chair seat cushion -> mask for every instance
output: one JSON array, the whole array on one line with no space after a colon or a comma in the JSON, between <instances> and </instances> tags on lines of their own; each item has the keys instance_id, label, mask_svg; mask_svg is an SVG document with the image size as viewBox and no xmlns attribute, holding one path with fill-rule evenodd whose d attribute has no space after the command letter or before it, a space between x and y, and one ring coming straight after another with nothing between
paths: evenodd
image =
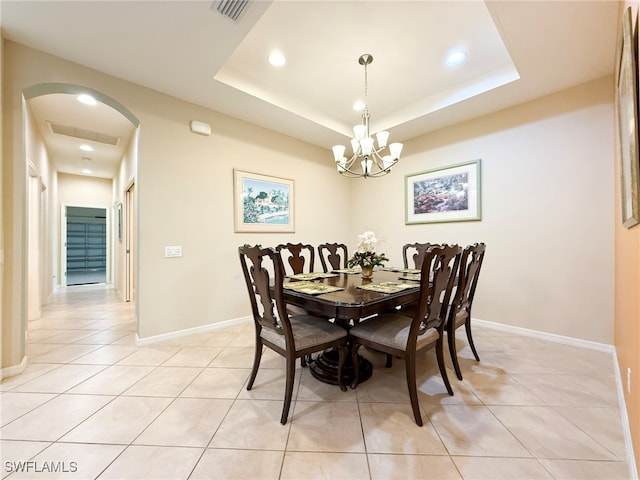
<instances>
[{"instance_id":1,"label":"chair seat cushion","mask_svg":"<svg viewBox=\"0 0 640 480\"><path fill-rule=\"evenodd\" d=\"M378 344L387 346L402 351L406 350L412 318L397 314L383 314L360 323L352 328L349 332L351 336L363 339ZM421 335L417 337L416 350L419 350L437 341L440 336L435 328L429 328Z\"/></svg>"},{"instance_id":2,"label":"chair seat cushion","mask_svg":"<svg viewBox=\"0 0 640 480\"><path fill-rule=\"evenodd\" d=\"M305 314L289 317L293 334L295 345L295 350L297 351L334 341L347 336L347 331L343 328L329 322L328 320ZM261 337L283 349L286 349L286 343L285 336L267 328L261 329Z\"/></svg>"}]
</instances>

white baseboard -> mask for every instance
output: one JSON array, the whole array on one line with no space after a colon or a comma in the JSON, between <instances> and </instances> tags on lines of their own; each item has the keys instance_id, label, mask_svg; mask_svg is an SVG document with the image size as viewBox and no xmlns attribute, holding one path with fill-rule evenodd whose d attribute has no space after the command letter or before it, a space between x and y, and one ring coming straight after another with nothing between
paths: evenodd
<instances>
[{"instance_id":1,"label":"white baseboard","mask_svg":"<svg viewBox=\"0 0 640 480\"><path fill-rule=\"evenodd\" d=\"M21 374L25 369L27 365L27 358L25 355L22 360L19 364L4 368L0 370L0 380Z\"/></svg>"},{"instance_id":2,"label":"white baseboard","mask_svg":"<svg viewBox=\"0 0 640 480\"><path fill-rule=\"evenodd\" d=\"M616 354L614 353L613 357L617 391L621 414L621 420L625 442L627 460L629 468L630 479L634 480L638 480L638 475L630 429L629 419L627 413L623 382Z\"/></svg>"},{"instance_id":3,"label":"white baseboard","mask_svg":"<svg viewBox=\"0 0 640 480\"><path fill-rule=\"evenodd\" d=\"M565 336L514 326L473 318L472 323L480 326L516 334L528 336L567 345L583 348L611 353L615 351L615 347L613 345L590 341L572 337Z\"/></svg>"},{"instance_id":4,"label":"white baseboard","mask_svg":"<svg viewBox=\"0 0 640 480\"><path fill-rule=\"evenodd\" d=\"M623 433L625 440L626 457L629 468L630 479L634 480L638 480L638 474L633 447L628 416L624 394L624 389L615 347L616 346L544 332L473 318L472 323L480 326L502 331L541 339L576 347L606 352L611 354L614 367L619 408L620 408Z\"/></svg>"},{"instance_id":5,"label":"white baseboard","mask_svg":"<svg viewBox=\"0 0 640 480\"><path fill-rule=\"evenodd\" d=\"M140 338L136 332L135 342L137 346L146 346L169 340L171 340L194 334L213 331L231 326L253 321L253 316L247 316L238 318L186 329L148 337Z\"/></svg>"}]
</instances>

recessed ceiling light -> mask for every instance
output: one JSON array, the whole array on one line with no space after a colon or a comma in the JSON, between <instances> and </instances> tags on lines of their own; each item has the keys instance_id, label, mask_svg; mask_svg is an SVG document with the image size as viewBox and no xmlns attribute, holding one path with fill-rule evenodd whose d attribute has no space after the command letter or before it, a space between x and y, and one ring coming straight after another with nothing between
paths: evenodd
<instances>
[{"instance_id":1,"label":"recessed ceiling light","mask_svg":"<svg viewBox=\"0 0 640 480\"><path fill-rule=\"evenodd\" d=\"M82 171L81 172L85 174L89 174L93 173L92 170L88 169L82 169Z\"/></svg>"},{"instance_id":2,"label":"recessed ceiling light","mask_svg":"<svg viewBox=\"0 0 640 480\"><path fill-rule=\"evenodd\" d=\"M93 148L91 146L84 144L79 147L81 150L89 152L89 151L93 151Z\"/></svg>"},{"instance_id":3,"label":"recessed ceiling light","mask_svg":"<svg viewBox=\"0 0 640 480\"><path fill-rule=\"evenodd\" d=\"M282 54L278 52L273 52L275 53L270 54L268 58L270 64L274 66L278 67L282 66L286 64L286 59L283 54Z\"/></svg>"},{"instance_id":4,"label":"recessed ceiling light","mask_svg":"<svg viewBox=\"0 0 640 480\"><path fill-rule=\"evenodd\" d=\"M77 100L82 103L88 105L92 105L92 106L97 104L97 102L93 96L86 94L81 94L77 96Z\"/></svg>"},{"instance_id":5,"label":"recessed ceiling light","mask_svg":"<svg viewBox=\"0 0 640 480\"><path fill-rule=\"evenodd\" d=\"M465 52L461 51L457 51L450 53L446 60L447 65L456 65L461 63L466 59L467 55Z\"/></svg>"},{"instance_id":6,"label":"recessed ceiling light","mask_svg":"<svg viewBox=\"0 0 640 480\"><path fill-rule=\"evenodd\" d=\"M364 110L365 106L365 105L363 102L359 101L355 103L354 103L352 108L353 108L354 111L360 111Z\"/></svg>"}]
</instances>

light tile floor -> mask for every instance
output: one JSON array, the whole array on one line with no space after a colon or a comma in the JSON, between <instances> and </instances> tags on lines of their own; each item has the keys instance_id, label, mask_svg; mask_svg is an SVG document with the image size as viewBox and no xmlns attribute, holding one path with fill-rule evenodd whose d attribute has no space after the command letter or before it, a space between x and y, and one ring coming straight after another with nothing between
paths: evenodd
<instances>
[{"instance_id":1,"label":"light tile floor","mask_svg":"<svg viewBox=\"0 0 640 480\"><path fill-rule=\"evenodd\" d=\"M61 289L39 319L29 323L28 366L21 375L5 379L0 386L2 478L199 479L301 479L305 478L342 479L629 479L612 359L609 354L476 327L475 338L482 362L474 362L461 330L458 337L464 381L460 382L449 369L455 396L447 396L437 369L433 350L422 355L418 382L425 426L418 428L414 422L405 386L403 361L397 359L391 369L384 369L384 356L364 351L374 364L373 378L346 393L315 380L306 369L298 367L290 420L285 426L279 424L284 388L283 359L267 350L252 392L245 388L253 357L253 328L250 323L177 339L152 346L135 347L133 305L120 302L114 291L101 285Z\"/></svg>"}]
</instances>

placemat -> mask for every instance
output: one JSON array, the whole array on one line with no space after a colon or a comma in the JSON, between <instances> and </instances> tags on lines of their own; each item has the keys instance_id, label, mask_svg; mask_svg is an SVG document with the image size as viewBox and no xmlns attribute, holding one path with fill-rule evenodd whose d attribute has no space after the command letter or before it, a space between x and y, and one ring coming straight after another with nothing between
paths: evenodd
<instances>
[{"instance_id":1,"label":"placemat","mask_svg":"<svg viewBox=\"0 0 640 480\"><path fill-rule=\"evenodd\" d=\"M392 282L382 282L380 283L359 285L357 288L379 292L384 293L395 293L407 289L417 288L417 285L413 284Z\"/></svg>"},{"instance_id":2,"label":"placemat","mask_svg":"<svg viewBox=\"0 0 640 480\"><path fill-rule=\"evenodd\" d=\"M420 281L421 279L421 274L419 273L407 273L402 276L398 277L401 279L415 281Z\"/></svg>"},{"instance_id":3,"label":"placemat","mask_svg":"<svg viewBox=\"0 0 640 480\"><path fill-rule=\"evenodd\" d=\"M339 269L333 270L334 273L338 273L353 274L361 273L361 269L359 268L347 268L345 269Z\"/></svg>"},{"instance_id":4,"label":"placemat","mask_svg":"<svg viewBox=\"0 0 640 480\"><path fill-rule=\"evenodd\" d=\"M312 295L316 295L333 292L339 290L343 290L343 288L339 287L316 282L308 281L298 281L296 282L289 282L284 284L283 287L300 293L304 293Z\"/></svg>"},{"instance_id":5,"label":"placemat","mask_svg":"<svg viewBox=\"0 0 640 480\"><path fill-rule=\"evenodd\" d=\"M419 269L413 269L397 267L383 267L382 270L387 271L402 273L413 274L420 274L421 270Z\"/></svg>"},{"instance_id":6,"label":"placemat","mask_svg":"<svg viewBox=\"0 0 640 480\"><path fill-rule=\"evenodd\" d=\"M334 273L314 272L306 273L292 275L287 277L288 278L294 280L311 280L325 278L337 277L338 275Z\"/></svg>"}]
</instances>

